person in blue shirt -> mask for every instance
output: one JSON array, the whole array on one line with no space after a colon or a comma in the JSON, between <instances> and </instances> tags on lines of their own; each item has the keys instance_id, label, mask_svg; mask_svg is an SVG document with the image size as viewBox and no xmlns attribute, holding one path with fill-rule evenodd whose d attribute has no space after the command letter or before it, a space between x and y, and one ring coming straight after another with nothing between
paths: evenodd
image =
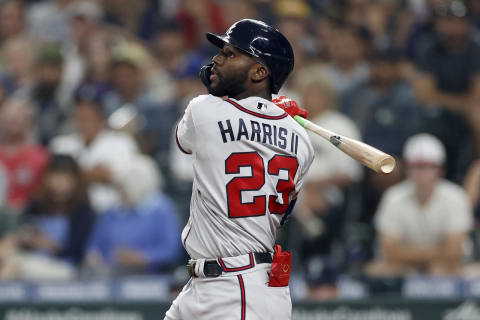
<instances>
[{"instance_id":1,"label":"person in blue shirt","mask_svg":"<svg viewBox=\"0 0 480 320\"><path fill-rule=\"evenodd\" d=\"M60 154L54 154L51 158L45 173L42 178L40 187L24 211L22 217L22 226L17 234L18 244L29 252L65 263L74 267L79 265L83 258L87 241L93 227L95 219L95 213L90 204L85 187L84 177L78 164L71 156Z\"/></svg>"},{"instance_id":2,"label":"person in blue shirt","mask_svg":"<svg viewBox=\"0 0 480 320\"><path fill-rule=\"evenodd\" d=\"M89 243L87 253L87 266L94 274L115 276L119 275L159 273L175 265L181 253L180 232L178 219L179 215L171 200L159 191L159 172L153 160L145 155L136 155L131 159L122 159L117 168L113 169L114 181L122 195L122 204L106 211L99 219Z\"/></svg>"}]
</instances>

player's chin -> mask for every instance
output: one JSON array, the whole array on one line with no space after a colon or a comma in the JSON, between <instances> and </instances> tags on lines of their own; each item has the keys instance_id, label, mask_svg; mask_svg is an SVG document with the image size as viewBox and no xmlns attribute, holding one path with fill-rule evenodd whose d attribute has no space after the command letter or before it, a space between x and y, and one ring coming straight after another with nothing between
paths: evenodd
<instances>
[{"instance_id":1,"label":"player's chin","mask_svg":"<svg viewBox=\"0 0 480 320\"><path fill-rule=\"evenodd\" d=\"M208 93L210 94L218 97L222 97L226 95L225 90L222 89L224 88L219 87L218 83L212 82L211 82L207 89L208 89Z\"/></svg>"},{"instance_id":2,"label":"player's chin","mask_svg":"<svg viewBox=\"0 0 480 320\"><path fill-rule=\"evenodd\" d=\"M218 87L219 86L219 82L218 77L210 77L209 89L212 88L214 89Z\"/></svg>"}]
</instances>

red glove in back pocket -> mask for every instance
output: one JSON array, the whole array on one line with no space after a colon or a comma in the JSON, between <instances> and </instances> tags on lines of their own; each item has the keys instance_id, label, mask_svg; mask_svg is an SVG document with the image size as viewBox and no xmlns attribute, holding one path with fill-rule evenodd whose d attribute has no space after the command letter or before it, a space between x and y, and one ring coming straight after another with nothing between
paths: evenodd
<instances>
[{"instance_id":1,"label":"red glove in back pocket","mask_svg":"<svg viewBox=\"0 0 480 320\"><path fill-rule=\"evenodd\" d=\"M282 247L279 245L274 245L274 252L273 261L271 267L269 282L269 286L274 287L281 287L288 286L290 277L291 265L291 253L287 251L282 252Z\"/></svg>"}]
</instances>

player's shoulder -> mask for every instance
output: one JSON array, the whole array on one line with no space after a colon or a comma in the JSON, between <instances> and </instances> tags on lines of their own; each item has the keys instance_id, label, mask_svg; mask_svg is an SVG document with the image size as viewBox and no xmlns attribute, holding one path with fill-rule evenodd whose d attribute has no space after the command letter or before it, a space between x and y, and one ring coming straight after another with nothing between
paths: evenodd
<instances>
[{"instance_id":1,"label":"player's shoulder","mask_svg":"<svg viewBox=\"0 0 480 320\"><path fill-rule=\"evenodd\" d=\"M211 95L212 94L204 94L196 97L191 100L188 105L185 112L187 116L192 118L195 122L202 121L199 119L209 119L213 117L217 114L222 110L222 106L225 102L223 98Z\"/></svg>"},{"instance_id":2,"label":"player's shoulder","mask_svg":"<svg viewBox=\"0 0 480 320\"><path fill-rule=\"evenodd\" d=\"M191 109L198 106L202 106L215 104L224 102L224 100L220 97L214 96L210 94L204 94L196 97L191 100L190 101L188 105Z\"/></svg>"}]
</instances>

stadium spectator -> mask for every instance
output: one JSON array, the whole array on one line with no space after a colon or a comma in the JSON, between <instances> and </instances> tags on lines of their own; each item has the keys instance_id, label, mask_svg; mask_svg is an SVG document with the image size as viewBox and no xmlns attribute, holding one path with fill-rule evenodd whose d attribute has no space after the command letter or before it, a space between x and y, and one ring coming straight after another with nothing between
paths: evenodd
<instances>
[{"instance_id":1,"label":"stadium spectator","mask_svg":"<svg viewBox=\"0 0 480 320\"><path fill-rule=\"evenodd\" d=\"M67 8L75 0L51 0L49 1L41 1L30 5L27 14L27 18L29 33L38 40L47 42L50 41L61 41L59 42L67 41L69 36L68 25L69 14Z\"/></svg>"},{"instance_id":2,"label":"stadium spectator","mask_svg":"<svg viewBox=\"0 0 480 320\"><path fill-rule=\"evenodd\" d=\"M473 159L473 146L472 133L465 117L471 103L480 97L480 61L478 57L480 53L480 44L476 40L469 11L465 3L460 0L452 0L434 7L434 39L420 54L416 63L417 69L405 73L421 103L429 107L426 120L426 131L431 133L440 138L447 149L446 177L454 182L461 183L468 165ZM449 130L442 129L448 126ZM461 140L461 145L457 142Z\"/></svg>"},{"instance_id":3,"label":"stadium spectator","mask_svg":"<svg viewBox=\"0 0 480 320\"><path fill-rule=\"evenodd\" d=\"M47 260L51 260L52 264L63 263L73 267L78 266L82 261L87 241L94 223L95 215L89 203L83 175L79 166L72 157L64 155L53 155L42 179L41 187L27 207L22 217L23 223L18 233L18 244L32 255L42 256Z\"/></svg>"},{"instance_id":4,"label":"stadium spectator","mask_svg":"<svg viewBox=\"0 0 480 320\"><path fill-rule=\"evenodd\" d=\"M480 221L480 160L477 160L473 162L469 168L465 177L464 183L463 185L466 192L469 198L475 213L475 221L477 225Z\"/></svg>"},{"instance_id":5,"label":"stadium spectator","mask_svg":"<svg viewBox=\"0 0 480 320\"><path fill-rule=\"evenodd\" d=\"M6 206L6 200L8 192L8 174L4 165L0 163L0 208L2 208Z\"/></svg>"},{"instance_id":6,"label":"stadium spectator","mask_svg":"<svg viewBox=\"0 0 480 320\"><path fill-rule=\"evenodd\" d=\"M478 1L469 1L468 4L471 11L471 16L477 30L480 28L480 2Z\"/></svg>"},{"instance_id":7,"label":"stadium spectator","mask_svg":"<svg viewBox=\"0 0 480 320\"><path fill-rule=\"evenodd\" d=\"M141 43L132 41L120 41L114 45L112 52L112 59L110 67L112 72L111 76L113 88L117 91L120 99L131 102L136 98L147 95L151 101L150 103L166 105L174 99L175 85L170 75L164 68ZM135 77L131 80L132 89L128 90L126 85L128 82L123 83L116 81L115 76L118 76L117 72L125 73L125 67L130 67L130 73ZM119 107L114 105L109 105L106 107L114 109Z\"/></svg>"},{"instance_id":8,"label":"stadium spectator","mask_svg":"<svg viewBox=\"0 0 480 320\"><path fill-rule=\"evenodd\" d=\"M476 58L480 51L480 46L475 39L472 24L467 7L461 0L450 1L447 6L441 5L435 8L435 41L422 53L417 64L420 74L412 82L420 98L425 103L436 105L455 111L462 111L468 104L468 100L473 97L478 97L480 89L480 79L479 75L480 65Z\"/></svg>"},{"instance_id":9,"label":"stadium spectator","mask_svg":"<svg viewBox=\"0 0 480 320\"><path fill-rule=\"evenodd\" d=\"M183 32L183 36L190 51L198 50L203 43L204 45L204 34L209 31L217 33L224 33L226 26L223 17L222 11L216 1L208 0L179 0L174 17L180 25Z\"/></svg>"},{"instance_id":10,"label":"stadium spectator","mask_svg":"<svg viewBox=\"0 0 480 320\"><path fill-rule=\"evenodd\" d=\"M200 67L204 65L207 60L206 54L201 51L197 52L190 52L186 50L185 40L182 36L179 24L174 21L166 21L157 34L153 43L153 51L158 61L174 79L176 87L174 91L170 91L170 96L173 96L175 101L178 106L177 109L186 105L191 98L205 92L204 86L198 82L198 71Z\"/></svg>"},{"instance_id":11,"label":"stadium spectator","mask_svg":"<svg viewBox=\"0 0 480 320\"><path fill-rule=\"evenodd\" d=\"M176 101L177 109L184 109L184 108L192 98L198 95L206 93L205 88L202 84L198 82L198 71L201 66L204 65L207 60L201 55L190 55L184 63L182 68L178 71L175 78L176 84Z\"/></svg>"},{"instance_id":12,"label":"stadium spectator","mask_svg":"<svg viewBox=\"0 0 480 320\"><path fill-rule=\"evenodd\" d=\"M107 127L102 105L103 87L86 84L78 88L75 95L75 108L73 115L74 132L71 134L55 137L50 144L50 151L55 154L65 154L73 156L78 162L85 173L88 185L88 191L92 205L97 212L103 212L120 201L118 192L111 185L111 166L118 158L122 158L137 152L138 148L136 143L132 137L124 133L116 132Z\"/></svg>"},{"instance_id":13,"label":"stadium spectator","mask_svg":"<svg viewBox=\"0 0 480 320\"><path fill-rule=\"evenodd\" d=\"M406 142L404 152L404 159L407 165L407 179L387 190L383 196L375 218L375 224L378 234L378 240L382 254L377 261L367 266L367 273L376 276L404 275L416 272L438 275L454 275L460 272L464 255L464 245L467 239L467 235L473 225L471 207L465 192L460 186L441 178L442 170L446 155L444 147L438 139L431 135L422 133L411 137Z\"/></svg>"},{"instance_id":14,"label":"stadium spectator","mask_svg":"<svg viewBox=\"0 0 480 320\"><path fill-rule=\"evenodd\" d=\"M64 63L60 45L55 43L48 43L40 47L36 53L34 71L34 81L29 93L29 97L35 105L36 117L36 132L38 141L43 145L47 145L51 139L67 130L65 126L69 111L71 100L71 92L63 86L62 77L63 73Z\"/></svg>"},{"instance_id":15,"label":"stadium spectator","mask_svg":"<svg viewBox=\"0 0 480 320\"><path fill-rule=\"evenodd\" d=\"M7 98L14 94L17 95L28 95L30 89L34 82L34 58L35 46L30 38L22 37L7 40L2 46L2 69L0 72L0 86L3 94L0 97L0 102L3 102Z\"/></svg>"},{"instance_id":16,"label":"stadium spectator","mask_svg":"<svg viewBox=\"0 0 480 320\"><path fill-rule=\"evenodd\" d=\"M399 45L403 44L404 39L413 21L410 14L405 14L406 12L400 1L363 1L349 0L345 9L344 18L347 22L352 24L366 27L371 32L373 48L382 48L398 44Z\"/></svg>"},{"instance_id":17,"label":"stadium spectator","mask_svg":"<svg viewBox=\"0 0 480 320\"><path fill-rule=\"evenodd\" d=\"M113 25L117 26L131 34L136 36L145 41L150 41L155 33L161 20L159 16L158 11L154 8L153 1L145 0L132 1L128 0L105 0L103 4L105 11L104 21Z\"/></svg>"},{"instance_id":18,"label":"stadium spectator","mask_svg":"<svg viewBox=\"0 0 480 320\"><path fill-rule=\"evenodd\" d=\"M401 71L402 64L400 52L392 48L374 50L369 59L370 74L368 78L345 92L340 108L341 111L355 121L365 142L396 157L401 158L403 145L408 137L422 130L422 110L409 83L403 79ZM399 163L397 169L391 175L378 175L366 169L362 191L362 212L359 216L363 222L370 223L381 195L385 189L396 183L402 178L401 163Z\"/></svg>"},{"instance_id":19,"label":"stadium spectator","mask_svg":"<svg viewBox=\"0 0 480 320\"><path fill-rule=\"evenodd\" d=\"M465 177L463 186L468 196L474 212L474 221L475 227L472 233L473 251L472 258L469 264L466 265L463 269L462 275L467 278L470 279L478 278L480 274L480 262L479 264L480 256L480 200L480 162L477 158L470 166Z\"/></svg>"},{"instance_id":20,"label":"stadium spectator","mask_svg":"<svg viewBox=\"0 0 480 320\"><path fill-rule=\"evenodd\" d=\"M331 39L331 43L328 44L330 61L325 66L325 70L327 77L331 79L335 92L341 98L346 90L364 81L368 78L369 70L367 62L365 60L370 49L370 32L365 28L343 23L339 23L335 25Z\"/></svg>"},{"instance_id":21,"label":"stadium spectator","mask_svg":"<svg viewBox=\"0 0 480 320\"><path fill-rule=\"evenodd\" d=\"M132 43L126 43L116 48L113 58L112 65L112 91L108 92L104 99L104 105L107 115L111 115L121 108L129 108L136 112L144 118L144 127L140 129L141 139L144 142L142 151L152 155L159 159L163 159L168 153L168 148L171 132L176 120L178 111L172 102L160 99L158 92L150 90L148 73L152 67L150 56L143 48L136 44ZM174 89L171 82L167 85L163 86L157 83L159 91L171 89L170 94ZM156 71L163 73L161 82L165 81L169 79L168 75L161 68Z\"/></svg>"},{"instance_id":22,"label":"stadium spectator","mask_svg":"<svg viewBox=\"0 0 480 320\"><path fill-rule=\"evenodd\" d=\"M136 155L132 157L123 158L119 166L124 169L116 171L113 178L122 195L122 203L102 215L89 242L87 262L88 266L94 274L101 274L105 272L110 275L122 275L136 273L157 273L175 265L181 252L180 233L178 218L178 213L170 199L160 192L159 172L154 161L149 157L142 155Z\"/></svg>"},{"instance_id":23,"label":"stadium spectator","mask_svg":"<svg viewBox=\"0 0 480 320\"><path fill-rule=\"evenodd\" d=\"M3 1L0 5L0 38L1 44L8 40L24 35L26 32L25 7L22 1L18 0L9 0Z\"/></svg>"},{"instance_id":24,"label":"stadium spectator","mask_svg":"<svg viewBox=\"0 0 480 320\"><path fill-rule=\"evenodd\" d=\"M33 142L32 142L34 115L32 108L28 101L19 99L12 99L5 102L0 111L0 162L5 170L8 177L8 192L6 205L12 209L21 211L38 185L48 161L48 155L47 150Z\"/></svg>"},{"instance_id":25,"label":"stadium spectator","mask_svg":"<svg viewBox=\"0 0 480 320\"><path fill-rule=\"evenodd\" d=\"M474 221L475 227L472 233L473 249L473 262L464 268L464 275L471 277L477 277L480 273L480 227L479 229L480 223L480 160L477 158L470 166L465 176L463 186L467 194L473 209L474 215Z\"/></svg>"},{"instance_id":26,"label":"stadium spectator","mask_svg":"<svg viewBox=\"0 0 480 320\"><path fill-rule=\"evenodd\" d=\"M179 24L174 20L167 20L161 25L152 42L152 52L161 65L172 75L176 74L188 58L189 53L185 40L182 36L182 32Z\"/></svg>"},{"instance_id":27,"label":"stadium spectator","mask_svg":"<svg viewBox=\"0 0 480 320\"><path fill-rule=\"evenodd\" d=\"M5 281L12 280L17 278L17 266L15 260L15 256L17 251L16 236L18 217L17 215L6 210L3 207L0 211L0 281Z\"/></svg>"},{"instance_id":28,"label":"stadium spectator","mask_svg":"<svg viewBox=\"0 0 480 320\"><path fill-rule=\"evenodd\" d=\"M298 0L288 1L280 0L275 3L274 7L277 18L276 24L278 28L289 40L294 51L295 61L295 68L301 69L310 62L310 60L314 53L315 47L313 39L308 31L308 26L307 22L311 14L310 6L303 0Z\"/></svg>"},{"instance_id":29,"label":"stadium spectator","mask_svg":"<svg viewBox=\"0 0 480 320\"><path fill-rule=\"evenodd\" d=\"M222 13L222 17L224 25L229 26L238 21L247 17L253 19L258 19L259 14L257 7L253 5L253 1L249 0L245 1L240 1L228 0L219 2L219 6Z\"/></svg>"},{"instance_id":30,"label":"stadium spectator","mask_svg":"<svg viewBox=\"0 0 480 320\"><path fill-rule=\"evenodd\" d=\"M346 92L343 97L340 108L341 112L353 119L362 132L366 142L396 156L401 156L403 146L407 138L420 130L421 121L420 106L409 83L404 80L402 74L402 61L401 53L392 48L374 50L369 59L370 74L368 78Z\"/></svg>"},{"instance_id":31,"label":"stadium spectator","mask_svg":"<svg viewBox=\"0 0 480 320\"><path fill-rule=\"evenodd\" d=\"M317 59L324 62L329 60L331 55L330 51L330 47L333 42L332 39L334 36L335 27L336 23L336 16L338 9L332 6L333 7L326 7L322 14L317 15L313 20L313 33L315 44L315 50Z\"/></svg>"},{"instance_id":32,"label":"stadium spectator","mask_svg":"<svg viewBox=\"0 0 480 320\"><path fill-rule=\"evenodd\" d=\"M62 77L65 90L69 90L69 94L74 91L86 76L86 72L90 71L88 66L89 60L87 59L88 51L93 40L101 30L101 24L102 10L100 5L97 1L91 0L73 1L67 8L70 37L65 42L62 47L62 53L64 60L64 65Z\"/></svg>"}]
</instances>

